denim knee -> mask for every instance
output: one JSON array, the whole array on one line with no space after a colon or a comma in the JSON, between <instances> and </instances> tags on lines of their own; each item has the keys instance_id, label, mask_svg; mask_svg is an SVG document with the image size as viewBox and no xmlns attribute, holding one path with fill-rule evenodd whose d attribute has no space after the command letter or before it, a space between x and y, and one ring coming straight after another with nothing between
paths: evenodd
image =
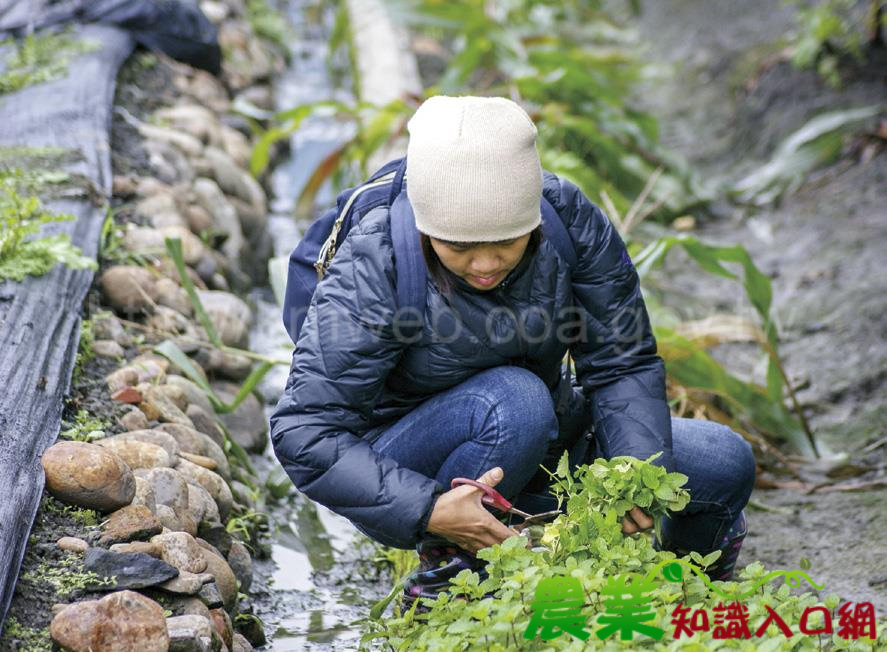
<instances>
[{"instance_id":1,"label":"denim knee","mask_svg":"<svg viewBox=\"0 0 887 652\"><path fill-rule=\"evenodd\" d=\"M543 381L534 373L524 368L512 366L500 366L482 372L473 378L483 387L482 393L496 408L496 415L503 429L521 432L521 438L528 438L546 443L557 438L558 430L558 421L550 391Z\"/></svg>"},{"instance_id":2,"label":"denim knee","mask_svg":"<svg viewBox=\"0 0 887 652\"><path fill-rule=\"evenodd\" d=\"M747 503L753 490L756 474L756 463L752 447L742 436L725 425L718 428L720 436L718 444L723 454L723 460L722 489L725 501L732 506L737 514Z\"/></svg>"}]
</instances>

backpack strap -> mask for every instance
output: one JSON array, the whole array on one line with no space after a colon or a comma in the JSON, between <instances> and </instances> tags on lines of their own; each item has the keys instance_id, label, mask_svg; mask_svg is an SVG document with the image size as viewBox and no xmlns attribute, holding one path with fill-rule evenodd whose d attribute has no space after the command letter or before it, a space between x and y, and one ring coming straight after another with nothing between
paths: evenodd
<instances>
[{"instance_id":1,"label":"backpack strap","mask_svg":"<svg viewBox=\"0 0 887 652\"><path fill-rule=\"evenodd\" d=\"M557 251L566 262L571 270L576 267L577 257L575 246L563 220L549 201L543 197L541 204L542 227L544 236L549 239Z\"/></svg>"},{"instance_id":2,"label":"backpack strap","mask_svg":"<svg viewBox=\"0 0 887 652\"><path fill-rule=\"evenodd\" d=\"M419 233L416 227L414 214L406 193L401 191L405 162L399 170L399 176L395 178L391 191L394 199L390 206L390 224L392 240L395 256L396 285L399 309L410 311L404 318L416 328L411 335L421 331L426 299L427 267L420 248Z\"/></svg>"}]
</instances>

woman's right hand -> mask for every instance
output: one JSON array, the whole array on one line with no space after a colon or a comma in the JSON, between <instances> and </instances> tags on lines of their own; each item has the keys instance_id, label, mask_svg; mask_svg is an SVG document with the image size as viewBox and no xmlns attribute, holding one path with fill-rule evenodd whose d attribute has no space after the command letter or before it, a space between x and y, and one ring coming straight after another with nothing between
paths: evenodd
<instances>
[{"instance_id":1,"label":"woman's right hand","mask_svg":"<svg viewBox=\"0 0 887 652\"><path fill-rule=\"evenodd\" d=\"M468 485L461 485L440 495L435 505L428 523L427 530L432 533L444 537L464 549L474 553L483 548L499 543L512 536L517 536L518 532L509 528L491 514L481 502L483 492L478 488ZM503 479L503 471L499 466L487 471L477 480L493 487Z\"/></svg>"}]
</instances>

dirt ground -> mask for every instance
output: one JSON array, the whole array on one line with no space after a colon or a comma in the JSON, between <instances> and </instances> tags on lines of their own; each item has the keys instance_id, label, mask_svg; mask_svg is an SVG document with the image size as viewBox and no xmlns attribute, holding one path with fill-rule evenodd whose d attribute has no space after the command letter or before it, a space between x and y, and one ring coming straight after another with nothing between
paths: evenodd
<instances>
[{"instance_id":1,"label":"dirt ground","mask_svg":"<svg viewBox=\"0 0 887 652\"><path fill-rule=\"evenodd\" d=\"M886 151L877 144L862 157L859 140L850 142L839 163L814 173L800 190L775 207L753 211L717 202L713 216L698 215L697 235L711 242L744 244L760 268L772 278L782 357L825 457L845 453L849 482L884 480L887 461L887 392L883 389L887 371L887 277L878 272L887 256ZM739 3L722 0L669 0L643 3L640 28L648 49L643 58L660 62L660 77L647 83L640 101L659 119L664 144L688 157L709 183L735 181L766 160L781 140L823 111L882 104L887 100L887 51L875 52L867 64L845 69L841 89L830 89L811 72L799 71L774 56L793 24L791 5L777 0L755 0ZM830 592L852 601L873 601L879 614L887 612L887 487L856 492L807 492L801 489L755 490L753 502L769 509L749 511L750 531L740 563L757 559L774 569L795 569L803 556L812 562L810 575ZM676 251L656 280L672 299L669 307L688 319L720 312L751 314L735 285L695 271L692 263ZM765 367L755 345L724 345L714 354L739 376L763 382ZM828 461L797 466L806 487L834 479L844 456Z\"/></svg>"}]
</instances>

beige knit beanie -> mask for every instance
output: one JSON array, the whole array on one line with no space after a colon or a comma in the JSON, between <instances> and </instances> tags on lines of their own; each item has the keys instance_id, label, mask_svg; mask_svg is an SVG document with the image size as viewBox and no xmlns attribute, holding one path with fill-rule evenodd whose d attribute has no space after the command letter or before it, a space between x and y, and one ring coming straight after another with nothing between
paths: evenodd
<instances>
[{"instance_id":1,"label":"beige knit beanie","mask_svg":"<svg viewBox=\"0 0 887 652\"><path fill-rule=\"evenodd\" d=\"M541 223L540 206L542 187L542 171L535 144L536 128L525 111L513 101L500 97L464 97L433 96L421 105L407 125L410 136L407 153L407 193L419 231L435 238L460 242L506 240L527 234Z\"/></svg>"}]
</instances>

